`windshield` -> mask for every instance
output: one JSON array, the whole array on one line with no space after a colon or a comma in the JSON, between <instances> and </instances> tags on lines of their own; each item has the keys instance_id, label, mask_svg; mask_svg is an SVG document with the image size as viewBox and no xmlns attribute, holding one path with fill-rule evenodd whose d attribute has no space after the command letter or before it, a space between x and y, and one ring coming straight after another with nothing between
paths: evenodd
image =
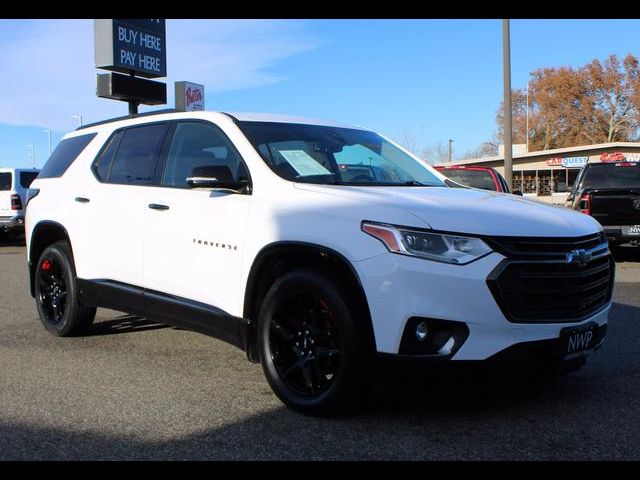
<instances>
[{"instance_id":1,"label":"windshield","mask_svg":"<svg viewBox=\"0 0 640 480\"><path fill-rule=\"evenodd\" d=\"M421 162L408 155L388 141L373 132L355 129L310 125L267 122L239 122L239 126L270 168L281 177L295 182L371 186L433 186L444 187L444 183Z\"/></svg>"},{"instance_id":2,"label":"windshield","mask_svg":"<svg viewBox=\"0 0 640 480\"><path fill-rule=\"evenodd\" d=\"M623 162L619 163L595 163L588 166L582 183L583 187L594 188L635 188L640 187L640 162L636 163Z\"/></svg>"},{"instance_id":3,"label":"windshield","mask_svg":"<svg viewBox=\"0 0 640 480\"><path fill-rule=\"evenodd\" d=\"M489 171L483 170L450 169L449 169L446 169L440 172L449 178L459 183L475 188L496 191L496 185L492 176Z\"/></svg>"}]
</instances>

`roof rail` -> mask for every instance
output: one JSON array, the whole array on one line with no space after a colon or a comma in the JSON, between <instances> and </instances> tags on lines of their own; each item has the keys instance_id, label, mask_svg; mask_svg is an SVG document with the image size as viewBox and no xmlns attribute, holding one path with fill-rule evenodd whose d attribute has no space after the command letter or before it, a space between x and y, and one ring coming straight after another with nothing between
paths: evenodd
<instances>
[{"instance_id":1,"label":"roof rail","mask_svg":"<svg viewBox=\"0 0 640 480\"><path fill-rule=\"evenodd\" d=\"M140 114L136 114L123 116L96 122L78 127L76 131L92 127L110 123L124 120L137 118L156 115L161 114L182 112L182 110L168 108L168 109L157 110Z\"/></svg>"}]
</instances>

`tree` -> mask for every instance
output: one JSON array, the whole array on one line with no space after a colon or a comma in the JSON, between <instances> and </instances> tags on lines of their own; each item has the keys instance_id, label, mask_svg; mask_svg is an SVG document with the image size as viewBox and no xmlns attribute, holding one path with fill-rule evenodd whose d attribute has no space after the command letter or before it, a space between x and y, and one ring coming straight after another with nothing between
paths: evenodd
<instances>
[{"instance_id":1,"label":"tree","mask_svg":"<svg viewBox=\"0 0 640 480\"><path fill-rule=\"evenodd\" d=\"M638 59L629 53L621 62L616 55L611 55L603 62L595 60L579 68L564 67L554 68L542 68L532 72L532 79L529 85L529 151L617 141L630 141L636 138L640 124L640 69ZM513 136L514 143L527 143L527 91L520 89L512 92ZM503 125L502 102L496 114L497 131L496 138L502 139Z\"/></svg>"},{"instance_id":2,"label":"tree","mask_svg":"<svg viewBox=\"0 0 640 480\"><path fill-rule=\"evenodd\" d=\"M434 164L448 161L448 148L441 141L435 144L419 141L416 134L405 128L401 133L397 141L398 144L416 155L421 159L430 164Z\"/></svg>"}]
</instances>

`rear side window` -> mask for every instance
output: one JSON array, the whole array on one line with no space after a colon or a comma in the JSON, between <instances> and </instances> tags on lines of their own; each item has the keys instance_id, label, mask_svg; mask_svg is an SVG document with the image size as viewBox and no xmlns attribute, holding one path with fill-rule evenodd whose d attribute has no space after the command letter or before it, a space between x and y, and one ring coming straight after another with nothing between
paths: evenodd
<instances>
[{"instance_id":1,"label":"rear side window","mask_svg":"<svg viewBox=\"0 0 640 480\"><path fill-rule=\"evenodd\" d=\"M12 174L9 172L0 172L0 191L4 191L11 190L12 188Z\"/></svg>"},{"instance_id":2,"label":"rear side window","mask_svg":"<svg viewBox=\"0 0 640 480\"><path fill-rule=\"evenodd\" d=\"M152 124L126 129L118 147L107 177L109 183L141 185L153 184L160 150L168 128L168 124Z\"/></svg>"},{"instance_id":3,"label":"rear side window","mask_svg":"<svg viewBox=\"0 0 640 480\"><path fill-rule=\"evenodd\" d=\"M42 169L38 177L41 178L52 178L62 176L70 166L96 135L95 133L78 136L62 140L57 146Z\"/></svg>"},{"instance_id":4,"label":"rear side window","mask_svg":"<svg viewBox=\"0 0 640 480\"><path fill-rule=\"evenodd\" d=\"M119 131L113 134L106 145L95 161L92 167L95 173L100 180L106 181L108 177L109 171L114 157L124 132L123 131Z\"/></svg>"},{"instance_id":5,"label":"rear side window","mask_svg":"<svg viewBox=\"0 0 640 480\"><path fill-rule=\"evenodd\" d=\"M33 172L20 172L20 186L23 188L29 188L31 184L35 179L37 177L38 177L39 172L35 171Z\"/></svg>"}]
</instances>

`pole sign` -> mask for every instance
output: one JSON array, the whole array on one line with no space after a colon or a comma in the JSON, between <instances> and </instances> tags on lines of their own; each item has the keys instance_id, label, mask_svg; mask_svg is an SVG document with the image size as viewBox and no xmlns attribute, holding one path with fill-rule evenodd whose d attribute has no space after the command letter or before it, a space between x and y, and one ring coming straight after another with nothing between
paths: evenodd
<instances>
[{"instance_id":1,"label":"pole sign","mask_svg":"<svg viewBox=\"0 0 640 480\"><path fill-rule=\"evenodd\" d=\"M175 82L175 109L183 111L199 111L204 110L205 102L204 89L204 85L197 84L185 81L181 81L179 82Z\"/></svg>"},{"instance_id":2,"label":"pole sign","mask_svg":"<svg viewBox=\"0 0 640 480\"><path fill-rule=\"evenodd\" d=\"M148 78L166 77L167 72L166 63L166 34L165 19L95 19L94 24L95 48L95 66L98 68L125 73L134 74Z\"/></svg>"}]
</instances>

